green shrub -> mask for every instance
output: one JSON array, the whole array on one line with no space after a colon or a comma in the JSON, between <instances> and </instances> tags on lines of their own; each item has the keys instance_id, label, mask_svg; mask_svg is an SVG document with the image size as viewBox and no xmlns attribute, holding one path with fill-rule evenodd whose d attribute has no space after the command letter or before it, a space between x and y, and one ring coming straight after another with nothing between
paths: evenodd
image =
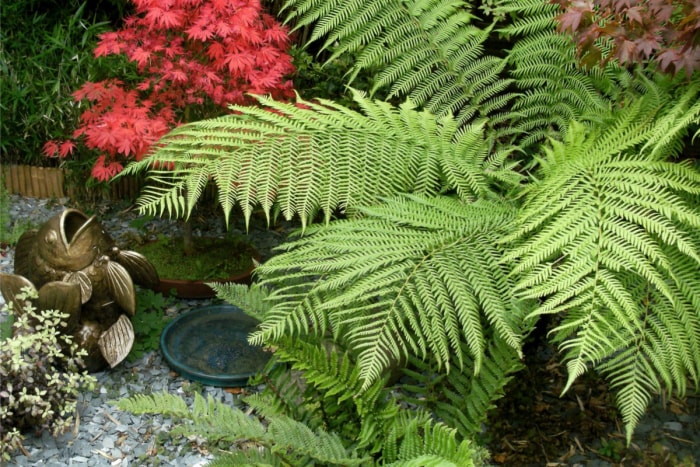
<instances>
[{"instance_id":1,"label":"green shrub","mask_svg":"<svg viewBox=\"0 0 700 467\"><path fill-rule=\"evenodd\" d=\"M140 358L145 353L154 350L158 350L160 343L160 336L164 328L171 319L164 315L165 310L172 301L161 294L148 289L139 289L137 293L137 309L135 315L130 319L134 328L135 337L133 346L127 358L130 361L134 361Z\"/></svg>"},{"instance_id":2,"label":"green shrub","mask_svg":"<svg viewBox=\"0 0 700 467\"><path fill-rule=\"evenodd\" d=\"M83 352L78 350L69 337L62 335L59 330L67 316L53 310L36 310L30 302L37 295L26 290L17 299L25 301L25 309L15 312L14 335L0 342L0 460L9 461L12 452L19 448L24 438L23 433L30 429L37 433L48 429L55 437L70 427L76 407L76 397L82 389L93 390L96 380L85 372L81 372Z\"/></svg>"}]
</instances>

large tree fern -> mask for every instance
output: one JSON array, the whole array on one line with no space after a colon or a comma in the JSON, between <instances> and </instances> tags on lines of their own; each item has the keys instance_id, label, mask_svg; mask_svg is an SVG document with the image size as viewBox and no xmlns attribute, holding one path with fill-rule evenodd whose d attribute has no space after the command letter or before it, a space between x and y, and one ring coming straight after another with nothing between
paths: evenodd
<instances>
[{"instance_id":1,"label":"large tree fern","mask_svg":"<svg viewBox=\"0 0 700 467\"><path fill-rule=\"evenodd\" d=\"M256 308L262 324L251 340L278 348L279 361L306 375L307 387L295 386L287 373L268 376L277 393L250 401L266 417L285 412L309 429L301 439L310 446L333 429L346 450L320 451L324 459L371 459L398 463L406 453L427 464L459 458L460 440L478 432L486 414L521 363L523 341L542 315L553 315L552 341L560 346L569 370L568 386L590 368L601 372L615 389L629 438L652 396L664 388L680 393L700 382L700 176L693 164L668 162L681 153L689 133L698 131L700 78L660 77L650 66L631 72L615 66L585 69L576 64L573 44L555 31L555 6L541 2L504 0L489 3L496 26L477 28L468 3L454 0L288 0L286 10L299 26L314 25L313 38L340 54L355 54L356 66L350 76L378 69L373 81L399 103L378 102L354 92L358 112L330 101L301 101L290 105L259 96L260 107L234 107L232 115L182 126L164 138L149 158L130 166L125 173L147 171L151 181L139 202L143 212L188 216L207 183L214 182L226 216L239 204L247 220L257 206L270 216L300 217L302 231L257 271L258 286L227 300ZM399 368L409 380L401 397L421 409L410 415L389 403L388 374ZM498 34L507 34L518 43L494 57L486 51ZM301 463L315 454L299 450ZM328 422L327 414L337 415L338 425ZM365 454L349 451L348 441ZM286 449L297 452L291 437Z\"/></svg>"}]
</instances>

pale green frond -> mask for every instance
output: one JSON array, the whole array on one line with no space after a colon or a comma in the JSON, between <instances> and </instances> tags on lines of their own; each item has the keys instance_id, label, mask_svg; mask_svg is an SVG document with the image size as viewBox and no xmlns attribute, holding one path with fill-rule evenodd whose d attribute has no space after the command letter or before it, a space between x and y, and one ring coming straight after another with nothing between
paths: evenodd
<instances>
[{"instance_id":1,"label":"pale green frond","mask_svg":"<svg viewBox=\"0 0 700 467\"><path fill-rule=\"evenodd\" d=\"M224 283L209 283L208 285L216 292L217 296L225 301L238 307L250 316L258 319L262 319L270 309L271 305L269 298L270 291L256 283L249 285L230 282Z\"/></svg>"},{"instance_id":2,"label":"pale green frond","mask_svg":"<svg viewBox=\"0 0 700 467\"><path fill-rule=\"evenodd\" d=\"M654 136L643 146L642 151L650 151L652 155L664 159L671 155L678 155L684 146L681 140L687 134L689 127L700 123L700 79L699 75L694 75L691 81L684 83L678 87L682 92L675 100L671 107L656 125L657 130Z\"/></svg>"},{"instance_id":3,"label":"pale green frond","mask_svg":"<svg viewBox=\"0 0 700 467\"><path fill-rule=\"evenodd\" d=\"M287 218L299 215L304 226L321 210L327 222L337 208L352 214L361 206L373 204L381 197L403 192L433 194L440 190L444 174L466 200L482 196L489 190L489 180L478 170L488 155L480 127L473 128L471 137L475 144L465 153L464 146L453 142L456 129L454 121L448 118L438 121L429 113L416 111L406 104L398 108L385 103L371 101L357 92L354 96L364 113L355 112L338 105L325 102L321 105L299 100L306 109L260 97L262 107L233 107L237 114L194 123L177 128L163 138L153 154L125 170L124 175L148 171L149 181L139 201L141 212L187 217L200 196L208 180L216 184L219 200L227 217L236 204L240 205L247 220L256 206L262 207L268 216L274 207Z\"/></svg>"},{"instance_id":4,"label":"pale green frond","mask_svg":"<svg viewBox=\"0 0 700 467\"><path fill-rule=\"evenodd\" d=\"M620 409L625 426L626 436L629 443L634 429L645 413L651 399L651 395L659 392L661 388L649 363L644 352L637 348L633 347L615 356L612 360L601 367L601 371L610 379L612 389L617 391L616 398L617 404Z\"/></svg>"},{"instance_id":5,"label":"pale green frond","mask_svg":"<svg viewBox=\"0 0 700 467\"><path fill-rule=\"evenodd\" d=\"M318 307L322 302L322 298L316 293L303 290L299 293L295 290L290 293L285 289L277 293L273 293L271 298L277 301L267 313L264 320L259 327L259 331L252 333L249 337L250 342L255 345L262 345L267 339L274 341L281 338L287 333L292 335L312 332L322 335L330 326L327 316L318 311ZM298 274L291 276L292 280L306 275Z\"/></svg>"},{"instance_id":6,"label":"pale green frond","mask_svg":"<svg viewBox=\"0 0 700 467\"><path fill-rule=\"evenodd\" d=\"M310 229L308 235L296 242L293 249L275 257L258 269L264 280L283 281L287 274L301 274L319 279L307 287L325 298L313 312L302 303L281 303L272 309L256 339L264 342L286 333L308 332L304 324L323 315L330 322L336 336L342 336L357 350L362 379L368 384L377 379L391 362L403 358L407 349L425 357L429 351L440 365L450 365L450 354L461 350L461 342L467 342L475 362L474 371L479 371L484 347L480 315L495 328L498 335L514 348L519 348L521 320L508 299L510 284L506 272L498 264L499 251L494 247L494 236L508 226L512 218L508 207L499 204L482 202L467 204L448 198L413 197L396 200L385 205L364 210L365 218Z\"/></svg>"}]
</instances>

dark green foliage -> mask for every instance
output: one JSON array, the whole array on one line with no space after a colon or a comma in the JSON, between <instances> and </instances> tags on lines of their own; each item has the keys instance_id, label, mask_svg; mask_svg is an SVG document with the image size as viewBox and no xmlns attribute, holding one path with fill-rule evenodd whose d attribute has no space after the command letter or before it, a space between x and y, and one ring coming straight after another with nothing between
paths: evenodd
<instances>
[{"instance_id":1,"label":"dark green foliage","mask_svg":"<svg viewBox=\"0 0 700 467\"><path fill-rule=\"evenodd\" d=\"M355 61L353 57L345 54L337 57L330 61L323 63L318 60L308 51L300 47L293 47L290 51L296 71L293 79L295 88L303 98L308 100L321 98L331 100L335 102L352 108L355 104L350 90L347 86L346 75L351 69ZM372 87L372 80L373 74L369 72L363 72L353 80L353 88L362 91L369 92Z\"/></svg>"},{"instance_id":2,"label":"dark green foliage","mask_svg":"<svg viewBox=\"0 0 700 467\"><path fill-rule=\"evenodd\" d=\"M135 314L131 319L135 334L135 338L133 346L127 358L130 361L134 361L140 358L144 353L159 349L161 333L171 318L164 315L165 311L168 306L172 304L172 299L164 297L161 293L157 293L148 289L139 289L137 293L137 309Z\"/></svg>"},{"instance_id":3,"label":"dark green foliage","mask_svg":"<svg viewBox=\"0 0 700 467\"><path fill-rule=\"evenodd\" d=\"M307 335L302 339L295 337L284 337L276 341L276 352L266 371L256 377L252 384L264 383L264 391L246 398L246 402L259 413L267 417L283 414L303 423L314 430L320 429L338 434L344 442L372 455L380 463L390 463L403 459L400 449L421 439L428 444L429 433L420 431L410 435L406 432L417 425L432 426L433 417L425 409L439 409L434 413L440 416L442 411L448 412L450 403L458 410L468 407L478 407L465 417L475 416L469 422L459 427L449 436L467 435L483 421L481 417L485 411L479 404L489 404L492 399L481 390L491 391L495 372L498 376L513 369L506 366L500 367L489 361L481 373L487 380L462 375L461 381L470 387L474 401L463 400L456 391L449 392L450 385L459 378L456 371L448 381L431 380L429 384L434 388L433 394L440 393L439 400L426 404L425 399L431 395L424 385L416 391L419 395L412 401L406 388L397 389L386 383L400 376L402 364L398 361L368 388L362 378L356 352L343 347L328 337ZM257 316L264 315L270 293L255 283L247 294L243 293L244 285L228 285L216 287L219 296L245 309L253 309ZM462 460L450 459L458 465L481 465L486 453L466 442L445 450L444 446L432 452L446 462L453 455ZM489 355L501 352L510 358L510 365L517 364L515 352L507 345L495 352L488 348ZM415 463L426 453L422 449L412 448ZM440 371L437 364L424 373L426 379ZM400 406L407 402L415 405L416 409L406 413ZM433 426L435 431L443 431L441 427ZM505 384L508 378L500 378Z\"/></svg>"},{"instance_id":4,"label":"dark green foliage","mask_svg":"<svg viewBox=\"0 0 700 467\"><path fill-rule=\"evenodd\" d=\"M24 434L29 430L37 432L47 430L55 436L70 428L76 406L77 395L81 389L93 389L95 382L94 378L83 372L82 355L71 341L59 331L66 317L53 310L36 311L31 301L37 297L26 290L24 296L19 295L17 300L26 300L24 310L11 310L15 317L13 336L0 341L0 461L9 461L13 451L20 448Z\"/></svg>"},{"instance_id":5,"label":"dark green foliage","mask_svg":"<svg viewBox=\"0 0 700 467\"><path fill-rule=\"evenodd\" d=\"M260 465L255 462L265 461L265 465L300 466L322 465L327 466L418 465L436 465L462 467L483 465L482 453L467 442L457 440L454 432L442 424L431 421L426 414L412 415L405 414L385 420L391 436L387 439L385 452L387 457L375 463L366 448L346 446L342 437L321 428L313 429L306 424L279 413L266 413L261 420L248 416L245 412L209 398L205 399L196 392L193 408L189 409L182 398L164 392L148 396L138 395L116 402L118 408L136 413L155 413L168 415L185 422L171 430L172 436L189 435L203 436L209 441L230 444L230 452L219 455L212 465Z\"/></svg>"}]
</instances>

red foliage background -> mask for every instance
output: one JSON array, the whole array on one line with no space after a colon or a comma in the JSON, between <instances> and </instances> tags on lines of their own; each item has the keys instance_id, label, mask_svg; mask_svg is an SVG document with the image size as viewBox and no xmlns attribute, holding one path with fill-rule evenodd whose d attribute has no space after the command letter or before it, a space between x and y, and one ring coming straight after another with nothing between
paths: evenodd
<instances>
[{"instance_id":1,"label":"red foliage background","mask_svg":"<svg viewBox=\"0 0 700 467\"><path fill-rule=\"evenodd\" d=\"M689 76L700 68L700 0L552 0L563 8L563 12L559 17L560 30L572 33L577 43L579 53L584 64L591 65L617 59L623 64L643 62L649 60L657 62L661 71L674 74L683 70ZM610 47L609 52L605 52L599 39L609 39L606 45Z\"/></svg>"},{"instance_id":2,"label":"red foliage background","mask_svg":"<svg viewBox=\"0 0 700 467\"><path fill-rule=\"evenodd\" d=\"M130 159L141 160L158 139L178 124L224 113L227 105L252 103L247 94L269 94L278 99L293 98L292 83L287 77L295 71L288 53L289 41L288 31L271 16L263 12L260 0L131 0L135 7L135 14L125 19L121 30L103 34L94 52L97 57L124 53L137 67L140 82L128 85L118 79L85 83L74 95L75 101L86 101L89 105L81 116L80 124L73 136L75 141L48 141L43 152L50 157L66 157L74 151L78 142L99 152L92 170L92 177L105 182L117 174Z\"/></svg>"}]
</instances>

